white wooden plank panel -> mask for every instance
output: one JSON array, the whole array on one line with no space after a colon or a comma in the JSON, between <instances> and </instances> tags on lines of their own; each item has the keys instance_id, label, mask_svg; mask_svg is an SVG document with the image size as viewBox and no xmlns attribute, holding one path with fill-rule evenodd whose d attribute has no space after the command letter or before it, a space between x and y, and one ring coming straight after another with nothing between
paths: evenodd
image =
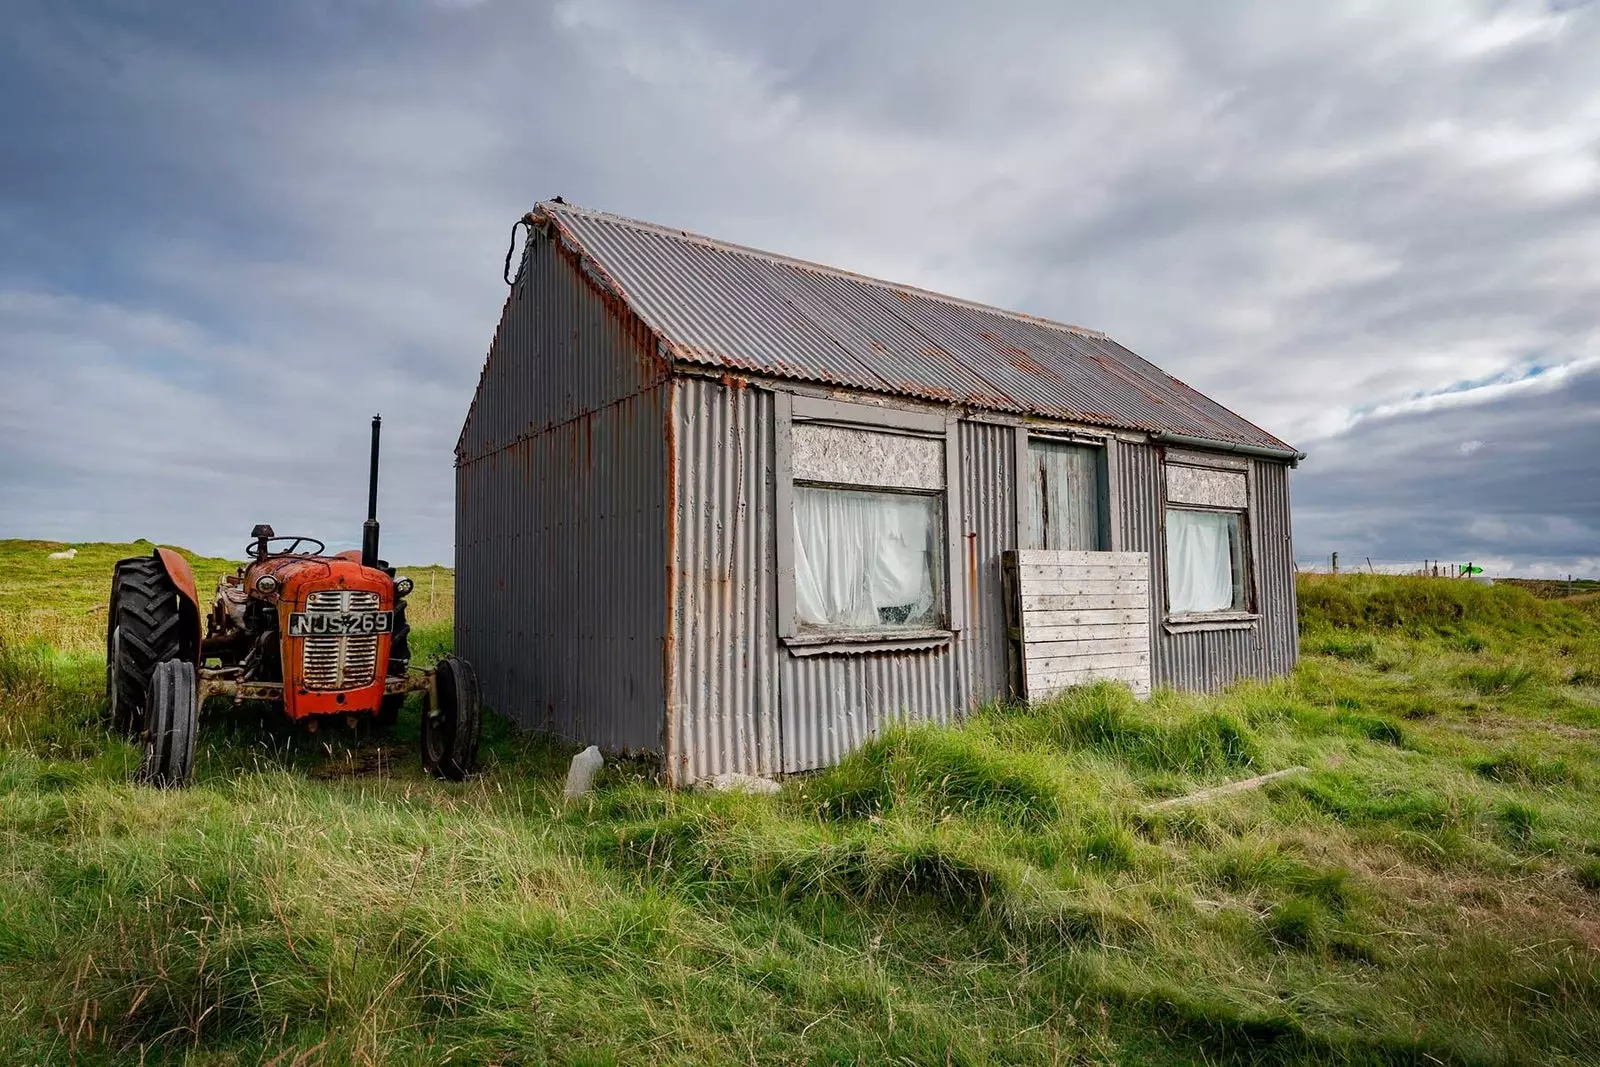
<instances>
[{"instance_id":1,"label":"white wooden plank panel","mask_svg":"<svg viewBox=\"0 0 1600 1067\"><path fill-rule=\"evenodd\" d=\"M1029 661L1062 656L1087 655L1106 653L1149 652L1148 635L1140 635L1116 639L1096 639L1066 640L1047 642L1030 640L1028 644Z\"/></svg>"},{"instance_id":2,"label":"white wooden plank panel","mask_svg":"<svg viewBox=\"0 0 1600 1067\"><path fill-rule=\"evenodd\" d=\"M1068 687L1092 684L1097 681L1106 680L1127 683L1142 695L1148 695L1148 665L1139 664L1078 670L1065 670L1029 676L1030 700L1038 700L1055 694Z\"/></svg>"},{"instance_id":3,"label":"white wooden plank panel","mask_svg":"<svg viewBox=\"0 0 1600 1067\"><path fill-rule=\"evenodd\" d=\"M1019 571L1024 571L1031 566L1146 566L1150 566L1150 552L1069 552L1057 549L1021 549L1015 555Z\"/></svg>"},{"instance_id":4,"label":"white wooden plank panel","mask_svg":"<svg viewBox=\"0 0 1600 1067\"><path fill-rule=\"evenodd\" d=\"M1027 667L1029 678L1045 676L1064 671L1085 671L1112 668L1147 666L1150 658L1149 651L1093 653L1045 658L1029 662Z\"/></svg>"},{"instance_id":5,"label":"white wooden plank panel","mask_svg":"<svg viewBox=\"0 0 1600 1067\"><path fill-rule=\"evenodd\" d=\"M1148 628L1149 622L1148 610L1143 609L1101 609L1062 611L1039 610L1022 614L1025 632L1035 628L1056 628L1065 626L1119 624L1141 624Z\"/></svg>"},{"instance_id":6,"label":"white wooden plank panel","mask_svg":"<svg viewBox=\"0 0 1600 1067\"><path fill-rule=\"evenodd\" d=\"M1023 580L1031 584L1060 581L1132 581L1149 579L1148 565L1131 564L1117 564L1069 566L1032 565L1020 568L1020 574Z\"/></svg>"},{"instance_id":7,"label":"white wooden plank panel","mask_svg":"<svg viewBox=\"0 0 1600 1067\"><path fill-rule=\"evenodd\" d=\"M1071 687L1091 684L1104 680L1127 684L1139 698L1147 698L1150 693L1147 665L1134 668L1102 668L1090 671L1065 673L1048 677L1034 678L1029 681L1029 699L1035 702L1048 699Z\"/></svg>"},{"instance_id":8,"label":"white wooden plank panel","mask_svg":"<svg viewBox=\"0 0 1600 1067\"><path fill-rule=\"evenodd\" d=\"M1142 697L1150 690L1150 557L1144 553L1025 550L1017 554L1016 565L1023 682L1029 699L1040 699L1067 687L1105 678L1128 683Z\"/></svg>"},{"instance_id":9,"label":"white wooden plank panel","mask_svg":"<svg viewBox=\"0 0 1600 1067\"><path fill-rule=\"evenodd\" d=\"M1138 574L1132 577L1083 577L1076 574L1063 574L1057 577L1027 577L1025 573L1021 580L1032 593L1114 593L1149 591L1150 583L1150 574Z\"/></svg>"},{"instance_id":10,"label":"white wooden plank panel","mask_svg":"<svg viewBox=\"0 0 1600 1067\"><path fill-rule=\"evenodd\" d=\"M1024 613L1031 611L1117 609L1145 608L1148 604L1148 591L1113 594L1068 595L1030 594L1027 585L1023 584L1022 605Z\"/></svg>"},{"instance_id":11,"label":"white wooden plank panel","mask_svg":"<svg viewBox=\"0 0 1600 1067\"><path fill-rule=\"evenodd\" d=\"M1141 612L1138 621L1118 623L1084 623L1054 626L1028 624L1027 635L1030 646L1041 646L1057 642L1073 642L1107 640L1113 641L1138 637L1148 647L1150 632L1148 620Z\"/></svg>"}]
</instances>

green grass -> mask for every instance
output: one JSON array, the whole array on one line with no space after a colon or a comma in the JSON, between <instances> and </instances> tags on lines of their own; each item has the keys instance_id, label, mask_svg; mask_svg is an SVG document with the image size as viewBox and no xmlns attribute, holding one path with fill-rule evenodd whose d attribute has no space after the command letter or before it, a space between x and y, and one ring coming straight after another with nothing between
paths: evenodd
<instances>
[{"instance_id":1,"label":"green grass","mask_svg":"<svg viewBox=\"0 0 1600 1067\"><path fill-rule=\"evenodd\" d=\"M137 753L104 731L98 637L53 646L50 620L87 618L116 550L66 582L11 542L0 553L0 815L0 1038L13 1062L246 1064L621 1063L1586 1063L1600 1031L1600 611L1476 583L1356 576L1302 582L1304 662L1293 677L1205 697L1164 692L1143 703L1113 685L1081 689L1040 707L983 709L958 728L896 727L833 769L792 780L772 798L668 792L632 763L609 763L592 798L567 807L559 797L569 749L493 723L481 776L458 786L427 781L415 767L415 709L390 739L295 734L244 709L208 721L194 788L165 794L129 782ZM1152 800L1296 764L1310 772L1207 804L1151 812ZM448 647L447 620L425 627L432 655Z\"/></svg>"}]
</instances>

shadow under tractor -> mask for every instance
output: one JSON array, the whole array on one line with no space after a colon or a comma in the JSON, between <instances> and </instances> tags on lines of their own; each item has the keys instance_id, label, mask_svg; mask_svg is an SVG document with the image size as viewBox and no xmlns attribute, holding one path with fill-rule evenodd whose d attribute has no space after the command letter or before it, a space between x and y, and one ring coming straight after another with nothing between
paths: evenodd
<instances>
[{"instance_id":1,"label":"shadow under tractor","mask_svg":"<svg viewBox=\"0 0 1600 1067\"><path fill-rule=\"evenodd\" d=\"M481 729L481 705L476 675L467 662L449 655L427 670L411 667L405 601L413 583L378 557L379 525L376 518L380 417L373 417L368 507L361 548L327 556L324 543L311 537L278 537L269 525L256 525L246 551L250 560L220 580L210 610L202 617L193 571L181 555L167 548L119 561L115 567L107 618L107 694L112 725L144 747L139 777L158 786L185 786L192 776L200 710L210 696L280 704L288 719L311 727L335 715L355 724L365 717L390 727L409 693L426 693L420 745L422 766L439 779L460 780L475 769Z\"/></svg>"}]
</instances>

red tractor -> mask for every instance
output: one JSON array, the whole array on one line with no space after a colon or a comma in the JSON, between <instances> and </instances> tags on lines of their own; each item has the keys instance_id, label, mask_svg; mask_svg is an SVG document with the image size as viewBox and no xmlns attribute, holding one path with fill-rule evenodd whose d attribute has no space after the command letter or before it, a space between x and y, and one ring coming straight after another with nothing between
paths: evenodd
<instances>
[{"instance_id":1,"label":"red tractor","mask_svg":"<svg viewBox=\"0 0 1600 1067\"><path fill-rule=\"evenodd\" d=\"M380 419L373 417L368 510L361 549L326 556L324 543L312 537L277 537L269 525L256 525L247 551L250 561L221 579L204 623L192 570L179 553L166 549L120 561L114 569L107 630L107 695L113 726L144 745L140 777L156 785L186 785L192 775L199 711L209 696L280 703L287 717L312 729L332 715L353 723L364 716L390 726L409 692L427 693L427 707L420 732L423 768L441 779L460 780L475 768L481 728L481 709L477 677L467 662L447 655L431 671L411 668L404 599L413 584L378 557L376 506Z\"/></svg>"}]
</instances>

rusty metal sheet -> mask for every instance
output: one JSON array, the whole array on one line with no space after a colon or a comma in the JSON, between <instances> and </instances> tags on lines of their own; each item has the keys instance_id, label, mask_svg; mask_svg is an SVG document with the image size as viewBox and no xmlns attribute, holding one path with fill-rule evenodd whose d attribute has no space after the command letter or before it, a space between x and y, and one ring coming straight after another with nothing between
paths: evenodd
<instances>
[{"instance_id":1,"label":"rusty metal sheet","mask_svg":"<svg viewBox=\"0 0 1600 1067\"><path fill-rule=\"evenodd\" d=\"M614 751L660 751L663 739L668 558L668 402L672 386L651 336L615 294L543 237L535 242L504 314L463 432L456 462L456 650L477 668L485 703L520 724Z\"/></svg>"},{"instance_id":2,"label":"rusty metal sheet","mask_svg":"<svg viewBox=\"0 0 1600 1067\"><path fill-rule=\"evenodd\" d=\"M1019 412L1110 427L1165 432L1290 451L1290 446L1094 330L1057 323L566 204L541 203L532 216L556 234L562 247L593 265L592 275L630 306L675 360L1004 412Z\"/></svg>"}]
</instances>

